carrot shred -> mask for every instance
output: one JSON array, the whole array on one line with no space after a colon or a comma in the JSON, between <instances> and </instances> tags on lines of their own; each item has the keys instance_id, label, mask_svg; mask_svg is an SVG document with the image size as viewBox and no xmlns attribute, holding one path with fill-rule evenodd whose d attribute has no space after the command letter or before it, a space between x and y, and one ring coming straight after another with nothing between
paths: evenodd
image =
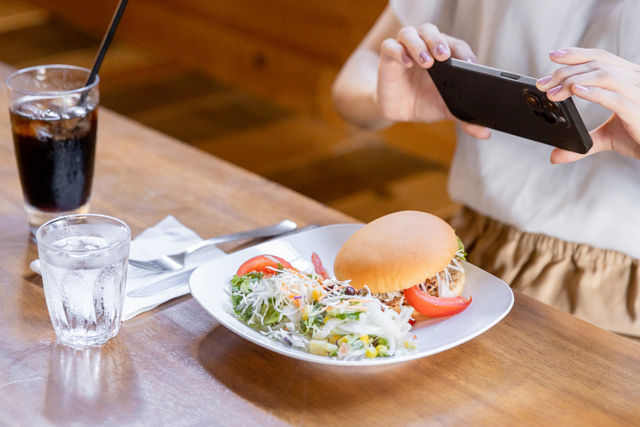
<instances>
[{"instance_id":1,"label":"carrot shred","mask_svg":"<svg viewBox=\"0 0 640 427\"><path fill-rule=\"evenodd\" d=\"M348 310L360 311L363 312L368 311L366 307L358 306L348 306L344 308Z\"/></svg>"},{"instance_id":2,"label":"carrot shred","mask_svg":"<svg viewBox=\"0 0 640 427\"><path fill-rule=\"evenodd\" d=\"M303 279L308 279L308 277L296 271L286 268L285 269L285 270L290 272L293 273L299 277Z\"/></svg>"}]
</instances>

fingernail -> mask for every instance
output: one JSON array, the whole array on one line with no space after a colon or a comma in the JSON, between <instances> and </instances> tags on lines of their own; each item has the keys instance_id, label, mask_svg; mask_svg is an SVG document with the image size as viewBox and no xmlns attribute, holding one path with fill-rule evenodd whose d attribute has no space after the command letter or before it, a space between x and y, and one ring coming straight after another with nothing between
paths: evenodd
<instances>
[{"instance_id":1,"label":"fingernail","mask_svg":"<svg viewBox=\"0 0 640 427\"><path fill-rule=\"evenodd\" d=\"M551 74L550 76L545 77L538 80L537 81L538 84L540 85L544 85L550 82L552 78Z\"/></svg>"},{"instance_id":2,"label":"fingernail","mask_svg":"<svg viewBox=\"0 0 640 427\"><path fill-rule=\"evenodd\" d=\"M405 54L403 54L401 58L404 63L408 65L412 64L413 61L412 61L410 57Z\"/></svg>"},{"instance_id":3,"label":"fingernail","mask_svg":"<svg viewBox=\"0 0 640 427\"><path fill-rule=\"evenodd\" d=\"M474 58L468 58L467 61L468 62L475 64L477 64L478 63L476 59Z\"/></svg>"},{"instance_id":4,"label":"fingernail","mask_svg":"<svg viewBox=\"0 0 640 427\"><path fill-rule=\"evenodd\" d=\"M549 95L554 95L561 91L562 87L563 86L559 85L551 89L546 93Z\"/></svg>"},{"instance_id":5,"label":"fingernail","mask_svg":"<svg viewBox=\"0 0 640 427\"><path fill-rule=\"evenodd\" d=\"M576 84L573 86L577 91L582 92L588 92L589 90L589 88L578 84Z\"/></svg>"},{"instance_id":6,"label":"fingernail","mask_svg":"<svg viewBox=\"0 0 640 427\"><path fill-rule=\"evenodd\" d=\"M435 50L437 55L441 56L446 54L449 53L449 49L446 46L442 45L438 45Z\"/></svg>"},{"instance_id":7,"label":"fingernail","mask_svg":"<svg viewBox=\"0 0 640 427\"><path fill-rule=\"evenodd\" d=\"M552 58L559 58L563 57L566 53L566 51L564 50L555 50L549 52L549 56Z\"/></svg>"},{"instance_id":8,"label":"fingernail","mask_svg":"<svg viewBox=\"0 0 640 427\"><path fill-rule=\"evenodd\" d=\"M418 55L421 62L424 63L428 62L430 58L428 54L426 52L422 52Z\"/></svg>"}]
</instances>

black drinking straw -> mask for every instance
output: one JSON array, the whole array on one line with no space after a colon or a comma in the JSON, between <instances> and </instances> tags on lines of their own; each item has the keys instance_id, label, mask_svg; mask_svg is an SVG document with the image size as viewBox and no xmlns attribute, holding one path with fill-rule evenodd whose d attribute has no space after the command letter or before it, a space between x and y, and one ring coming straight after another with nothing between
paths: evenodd
<instances>
[{"instance_id":1,"label":"black drinking straw","mask_svg":"<svg viewBox=\"0 0 640 427\"><path fill-rule=\"evenodd\" d=\"M90 73L85 83L85 87L86 87L93 83L105 56L108 48L116 31L117 27L126 7L128 0L120 0L120 1L115 12L108 29L103 39L97 55L95 59ZM82 94L78 104L79 105L83 104L90 91L87 91Z\"/></svg>"}]
</instances>

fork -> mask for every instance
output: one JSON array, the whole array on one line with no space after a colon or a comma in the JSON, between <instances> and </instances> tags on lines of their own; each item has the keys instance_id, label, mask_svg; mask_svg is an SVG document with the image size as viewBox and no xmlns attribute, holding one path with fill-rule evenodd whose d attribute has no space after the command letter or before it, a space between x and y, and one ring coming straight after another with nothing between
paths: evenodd
<instances>
[{"instance_id":1,"label":"fork","mask_svg":"<svg viewBox=\"0 0 640 427\"><path fill-rule=\"evenodd\" d=\"M144 261L130 259L129 264L143 269L160 272L164 272L177 271L183 269L185 265L185 257L201 249L222 243L237 240L264 237L270 237L293 231L297 228L297 224L290 220L286 219L274 225L262 228L220 236L209 239L190 246L181 253L170 255L166 255L154 260Z\"/></svg>"}]
</instances>

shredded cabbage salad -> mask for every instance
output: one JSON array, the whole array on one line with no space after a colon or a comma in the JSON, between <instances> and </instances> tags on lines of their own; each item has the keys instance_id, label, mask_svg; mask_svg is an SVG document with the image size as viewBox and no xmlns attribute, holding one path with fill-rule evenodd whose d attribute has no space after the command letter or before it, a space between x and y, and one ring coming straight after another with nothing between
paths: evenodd
<instances>
[{"instance_id":1,"label":"shredded cabbage salad","mask_svg":"<svg viewBox=\"0 0 640 427\"><path fill-rule=\"evenodd\" d=\"M235 314L247 324L266 336L287 346L320 356L333 357L343 360L359 360L365 358L386 357L403 354L416 349L415 336L407 336L411 327L410 320L413 308L409 306L403 307L399 314L373 297L368 289L357 291L346 281L325 279L314 273L307 274L279 266L272 275L254 272L241 276L234 276L231 281L231 299Z\"/></svg>"},{"instance_id":2,"label":"shredded cabbage salad","mask_svg":"<svg viewBox=\"0 0 640 427\"><path fill-rule=\"evenodd\" d=\"M457 296L451 291L451 285L454 281L453 275L457 272L465 272L460 260L466 260L466 252L464 251L464 247L459 237L458 238L458 249L451 261L441 272L437 273L435 277L437 285L438 297L444 298L449 297L453 297ZM428 293L426 282L419 285L423 292Z\"/></svg>"}]
</instances>

